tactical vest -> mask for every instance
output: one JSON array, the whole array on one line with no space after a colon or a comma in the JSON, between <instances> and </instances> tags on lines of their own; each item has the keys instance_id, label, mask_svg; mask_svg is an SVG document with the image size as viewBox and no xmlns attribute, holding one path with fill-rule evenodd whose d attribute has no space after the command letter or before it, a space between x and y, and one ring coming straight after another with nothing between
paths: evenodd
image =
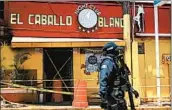
<instances>
[{"instance_id":1,"label":"tactical vest","mask_svg":"<svg viewBox=\"0 0 172 110\"><path fill-rule=\"evenodd\" d=\"M126 88L126 79L125 79L127 74L123 74L126 72L124 72L124 68L122 68L122 66L119 60L120 59L114 59L107 57L108 58L104 58L102 62L105 62L103 61L108 59L111 60L113 63L113 69L108 78L108 84L110 88L120 88L124 91L128 90Z\"/></svg>"}]
</instances>

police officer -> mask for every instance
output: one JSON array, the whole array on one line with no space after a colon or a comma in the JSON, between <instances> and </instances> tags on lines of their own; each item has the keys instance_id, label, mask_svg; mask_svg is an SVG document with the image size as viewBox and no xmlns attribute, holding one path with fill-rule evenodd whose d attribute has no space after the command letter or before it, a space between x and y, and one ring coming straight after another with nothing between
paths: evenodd
<instances>
[{"instance_id":1,"label":"police officer","mask_svg":"<svg viewBox=\"0 0 172 110\"><path fill-rule=\"evenodd\" d=\"M127 107L125 99L124 100L126 87L126 82L119 73L118 69L118 65L115 63L114 58L119 55L119 51L118 50L119 46L118 46L113 42L109 42L103 47L104 57L100 65L100 70L99 81L100 83L99 94L101 98L101 108L103 108L106 110L127 110ZM135 93L135 97L138 97L138 92L133 89L133 90Z\"/></svg>"}]
</instances>

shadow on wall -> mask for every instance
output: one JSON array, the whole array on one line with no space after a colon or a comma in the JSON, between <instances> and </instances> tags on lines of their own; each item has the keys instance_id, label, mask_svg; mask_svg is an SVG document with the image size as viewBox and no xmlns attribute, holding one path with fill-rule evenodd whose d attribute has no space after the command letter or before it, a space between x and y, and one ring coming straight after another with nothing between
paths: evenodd
<instances>
[{"instance_id":1,"label":"shadow on wall","mask_svg":"<svg viewBox=\"0 0 172 110\"><path fill-rule=\"evenodd\" d=\"M35 53L35 49L13 49L9 46L7 44L3 44L1 47L1 78L2 80L0 81L7 81L10 83L15 83L28 86L37 86L37 81L27 81L30 80L36 80L38 75L38 72L41 73L41 64L39 61L39 60L38 56L40 57L41 54L36 52ZM6 92L4 93L3 94L3 95L6 99L10 101L12 96L13 98L14 99L15 99L13 96L18 97L16 100L12 100L12 101L17 102L26 102L37 103L38 99L36 98L38 97L36 92L32 91L32 92L27 91L24 89L20 88L16 88L12 86L2 85L0 86L2 87L1 92L2 92L7 89L8 89L7 93L8 92L10 92L11 93L6 94ZM21 93L19 93L15 91L24 91ZM35 61L36 58L38 60L36 64ZM12 90L11 92L9 90L14 89L16 90ZM19 80L20 81L15 81L15 80ZM21 90L18 90L19 89Z\"/></svg>"}]
</instances>

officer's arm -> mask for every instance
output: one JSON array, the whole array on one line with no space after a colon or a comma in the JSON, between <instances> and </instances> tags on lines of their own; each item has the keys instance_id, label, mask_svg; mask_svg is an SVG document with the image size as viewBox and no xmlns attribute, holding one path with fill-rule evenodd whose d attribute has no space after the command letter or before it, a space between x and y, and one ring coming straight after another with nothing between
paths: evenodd
<instances>
[{"instance_id":1,"label":"officer's arm","mask_svg":"<svg viewBox=\"0 0 172 110\"><path fill-rule=\"evenodd\" d=\"M100 90L99 95L100 93L101 98L105 98L107 96L105 96L107 93L108 81L108 77L109 75L112 71L113 67L113 63L108 59L106 61L105 59L101 66L100 71L100 78L99 76L100 80L99 78L100 84Z\"/></svg>"}]
</instances>

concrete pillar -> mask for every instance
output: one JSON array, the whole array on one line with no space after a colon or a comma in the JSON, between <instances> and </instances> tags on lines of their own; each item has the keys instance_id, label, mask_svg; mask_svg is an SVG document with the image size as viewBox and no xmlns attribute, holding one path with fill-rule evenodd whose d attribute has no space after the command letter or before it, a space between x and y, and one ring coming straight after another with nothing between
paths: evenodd
<instances>
[{"instance_id":1,"label":"concrete pillar","mask_svg":"<svg viewBox=\"0 0 172 110\"><path fill-rule=\"evenodd\" d=\"M138 68L139 64L138 58L139 60L138 55L138 42L137 41L133 41L132 44L132 67L133 81L133 88L139 92L140 94L140 89L141 91L140 87L137 86L141 85L140 82L141 81L140 78L139 71L139 66ZM134 100L135 104L135 106L141 105L140 104L140 96L139 98ZM140 63L142 63L141 61Z\"/></svg>"},{"instance_id":2,"label":"concrete pillar","mask_svg":"<svg viewBox=\"0 0 172 110\"><path fill-rule=\"evenodd\" d=\"M131 71L131 46L130 31L130 15L128 14L124 14L123 16L124 22L124 24L123 35L124 33L123 37L126 43L125 50L125 61Z\"/></svg>"},{"instance_id":3,"label":"concrete pillar","mask_svg":"<svg viewBox=\"0 0 172 110\"><path fill-rule=\"evenodd\" d=\"M82 79L83 77L83 75L81 75L81 61L80 48L73 48L73 73L74 85L75 87L76 80Z\"/></svg>"},{"instance_id":4,"label":"concrete pillar","mask_svg":"<svg viewBox=\"0 0 172 110\"><path fill-rule=\"evenodd\" d=\"M131 72L131 45L130 32L131 28L130 30L130 22L131 22L130 20L129 7L128 8L129 2L125 1L127 2L123 2L123 21L124 25L123 30L123 38L125 42L126 46L125 44L125 62L130 70ZM128 94L127 92L126 94L126 98L125 96L127 103L128 104L130 105ZM131 77L132 76L129 76L130 82L132 82Z\"/></svg>"}]
</instances>

